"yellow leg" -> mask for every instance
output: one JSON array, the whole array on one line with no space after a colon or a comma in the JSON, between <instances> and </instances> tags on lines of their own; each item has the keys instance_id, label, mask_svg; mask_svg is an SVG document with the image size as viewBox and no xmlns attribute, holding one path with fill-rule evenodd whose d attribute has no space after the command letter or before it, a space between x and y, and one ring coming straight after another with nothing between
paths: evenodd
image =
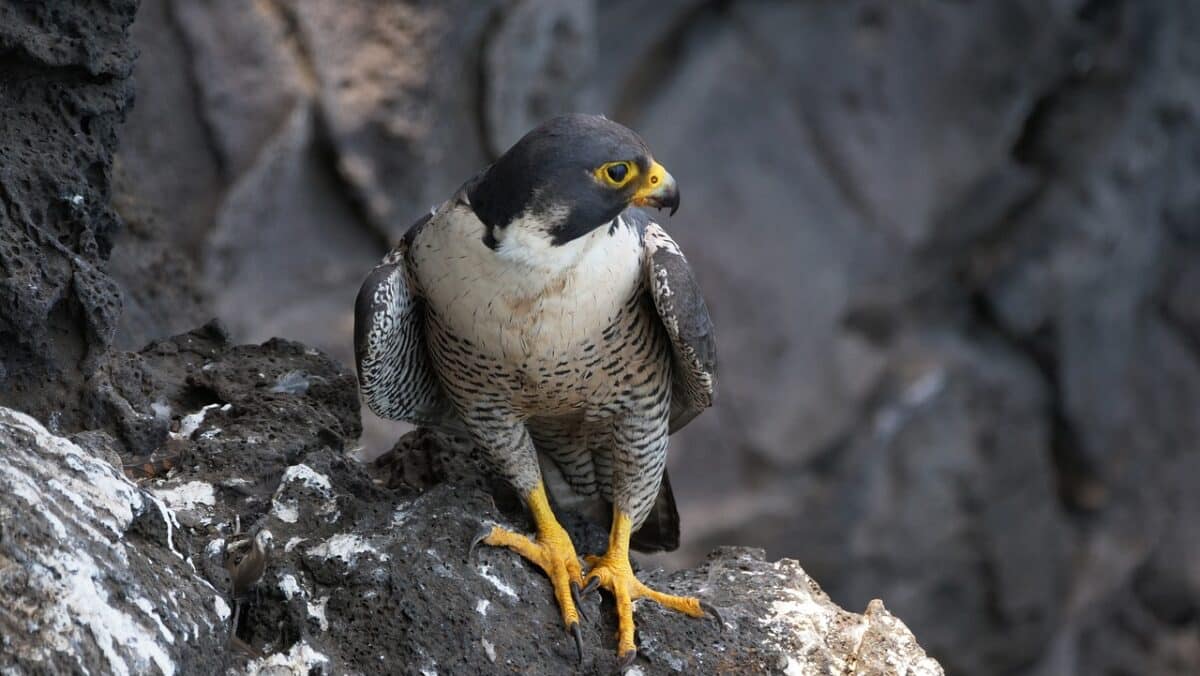
<instances>
[{"instance_id":1,"label":"yellow leg","mask_svg":"<svg viewBox=\"0 0 1200 676\"><path fill-rule=\"evenodd\" d=\"M610 591L615 598L618 617L618 656L622 667L629 666L637 656L634 638L633 601L643 598L649 599L663 606L697 618L704 617L707 612L716 616L715 610L694 597L675 596L659 592L646 586L634 576L629 558L629 545L632 529L630 517L615 508L608 549L601 557L589 556L587 562L590 568L586 578L590 589L594 584Z\"/></svg>"},{"instance_id":2,"label":"yellow leg","mask_svg":"<svg viewBox=\"0 0 1200 676\"><path fill-rule=\"evenodd\" d=\"M579 560L569 536L556 519L550 507L543 483L539 484L524 498L533 516L537 530L536 539L495 526L480 541L489 545L509 548L540 567L550 578L565 626L574 634L577 646L582 657L582 646L579 625L579 614L575 600L582 584L582 570Z\"/></svg>"}]
</instances>

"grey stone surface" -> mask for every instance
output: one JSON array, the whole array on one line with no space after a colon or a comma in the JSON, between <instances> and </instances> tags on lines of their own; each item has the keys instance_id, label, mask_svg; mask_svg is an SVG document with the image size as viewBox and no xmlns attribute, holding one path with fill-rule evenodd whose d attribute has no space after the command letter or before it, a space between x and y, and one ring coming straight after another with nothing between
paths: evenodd
<instances>
[{"instance_id":1,"label":"grey stone surface","mask_svg":"<svg viewBox=\"0 0 1200 676\"><path fill-rule=\"evenodd\" d=\"M294 47L285 16L272 2L252 3L235 0L202 3L170 0L169 9L177 33L183 38L191 58L185 73L194 84L199 100L196 108L209 134L222 170L227 176L236 177L246 172L259 160L258 155L286 122L293 110L303 103L312 86L304 69L300 52Z\"/></svg>"},{"instance_id":2,"label":"grey stone surface","mask_svg":"<svg viewBox=\"0 0 1200 676\"><path fill-rule=\"evenodd\" d=\"M492 156L498 157L530 130L553 115L570 112L595 110L590 84L596 67L597 52L594 3L590 0L522 0L513 4L496 19L485 41L482 60L482 117L487 131L486 142Z\"/></svg>"},{"instance_id":3,"label":"grey stone surface","mask_svg":"<svg viewBox=\"0 0 1200 676\"><path fill-rule=\"evenodd\" d=\"M508 551L486 548L469 558L467 547L486 523L527 528L524 510L493 479L471 447L421 430L406 437L371 470L346 455L359 430L355 379L317 351L286 341L234 346L213 326L154 343L139 353L113 353L101 373L124 410L123 426L114 433L88 432L76 442L52 435L31 417L0 408L0 514L4 528L0 533L0 667L25 672L72 670L119 673L385 673L522 671L539 674L614 673L616 625L611 607L594 594L584 602L585 659L580 665L545 576ZM926 656L907 628L874 599L860 616L837 607L794 560L768 562L761 551L731 548L714 552L702 566L676 573L642 572L645 580L663 589L699 594L721 608L723 626L642 604L637 609L641 649L636 668L646 673L942 674L937 662ZM583 552L606 540L601 528L576 517L567 519ZM170 471L131 483L110 462L117 459L132 474L164 454L171 459ZM158 429L159 440L146 456L134 446L153 432L131 433L134 428Z\"/></svg>"},{"instance_id":4,"label":"grey stone surface","mask_svg":"<svg viewBox=\"0 0 1200 676\"><path fill-rule=\"evenodd\" d=\"M369 226L378 230L385 241L394 241L429 207L440 202L489 161L482 147L478 92L480 43L490 20L503 8L495 1L462 0L434 3L412 2L379 3L363 0L334 3L306 0L291 5L297 32L315 80L321 112L338 171L347 180L349 192L361 203Z\"/></svg>"},{"instance_id":5,"label":"grey stone surface","mask_svg":"<svg viewBox=\"0 0 1200 676\"><path fill-rule=\"evenodd\" d=\"M1200 662L1194 546L1200 510L1193 498L1200 404L1200 219L1200 79L1197 7L1185 0L970 3L680 1L576 3L579 45L594 44L590 86L578 89L586 57L519 18L539 3L147 2L130 34L142 56L132 74L139 97L120 138L117 211L131 226L119 234L107 202L109 137L126 105L132 51L123 43L133 4L105 2L86 14L70 3L0 3L2 152L0 243L16 237L17 253L2 252L0 320L0 403L22 405L65 430L101 427L141 454L170 438L170 427L116 396L123 375L87 378L111 341L132 348L221 314L238 342L284 334L349 362L349 310L358 278L406 225L485 164L508 135L543 104L591 106L638 129L683 187L683 208L667 227L690 255L717 323L723 372L715 407L674 440L671 469L682 512L684 551L652 563L691 568L716 544L764 545L768 558L796 556L842 606L859 608L879 594L952 672L994 674L1194 673ZM389 449L399 432L366 416L363 444L372 455ZM60 194L82 184L85 210L68 209ZM125 312L103 309L113 298L105 274L123 289ZM199 264L208 298L196 298L187 260Z\"/></svg>"},{"instance_id":6,"label":"grey stone surface","mask_svg":"<svg viewBox=\"0 0 1200 676\"><path fill-rule=\"evenodd\" d=\"M226 195L209 238L202 279L212 293L214 312L225 318L232 334L254 342L276 336L312 335L323 338L316 343L347 364L352 361L351 343L334 340L352 331L352 306L345 303L361 282L361 269L369 269L377 259L378 242L356 219L353 206L313 141L315 112L307 106L298 106L258 156L258 162L236 180Z\"/></svg>"},{"instance_id":7,"label":"grey stone surface","mask_svg":"<svg viewBox=\"0 0 1200 676\"><path fill-rule=\"evenodd\" d=\"M114 338L122 302L117 286L104 270L119 223L109 203L112 154L117 141L117 127L132 95L129 79L135 53L126 33L135 16L136 2L108 2L92 11L76 4L58 8L41 3L0 3L0 405L16 405L68 428L78 426L87 414L81 381Z\"/></svg>"},{"instance_id":8,"label":"grey stone surface","mask_svg":"<svg viewBox=\"0 0 1200 676\"><path fill-rule=\"evenodd\" d=\"M994 3L955 5L861 3L754 3L681 9L668 34L672 49L646 87L624 88L618 111L643 133L688 191L674 230L708 291L726 367L716 410L685 431L674 452L687 541L700 551L715 541L758 543L799 558L845 604L878 592L909 621L950 671L968 673L1121 673L1142 658L1171 671L1195 667L1189 579L1195 567L1178 559L1171 575L1157 551L1177 551L1180 523L1195 533L1200 516L1183 495L1192 489L1200 377L1189 288L1195 245L1197 110L1196 9L1185 3ZM910 405L903 382L932 365L946 370L946 393ZM918 427L884 443L872 437L909 408ZM629 24L602 21L600 44L611 44ZM635 60L617 82L635 82L647 63Z\"/></svg>"},{"instance_id":9,"label":"grey stone surface","mask_svg":"<svg viewBox=\"0 0 1200 676\"><path fill-rule=\"evenodd\" d=\"M194 259L188 256L184 240L173 237L182 233L176 226L186 226L187 215L171 211L169 216L159 206L139 200L131 186L138 178L124 171L118 159L113 178L115 192L112 205L124 226L114 239L114 248L122 253L108 261L107 271L119 288L124 301L113 343L116 349L137 349L167 333L183 332L194 326L197 317L209 317L212 311L200 284ZM170 284L161 284L151 280L172 280ZM182 216L183 224L174 220L176 216Z\"/></svg>"},{"instance_id":10,"label":"grey stone surface","mask_svg":"<svg viewBox=\"0 0 1200 676\"><path fill-rule=\"evenodd\" d=\"M219 673L225 664L229 611L224 596L191 567L177 518L159 500L135 487L118 469L67 438L53 435L31 416L0 407L0 558L0 670L12 674L57 673Z\"/></svg>"},{"instance_id":11,"label":"grey stone surface","mask_svg":"<svg viewBox=\"0 0 1200 676\"><path fill-rule=\"evenodd\" d=\"M194 263L201 250L228 179L203 105L193 61L193 53L172 8L171 0L142 0L129 36L139 51L133 74L136 102L127 113L116 154L118 191L140 207L162 216L158 221L164 232L160 239ZM147 326L157 338L176 333L161 326ZM124 285L128 292L132 286L152 286L153 280L139 278ZM179 316L188 318L188 328L203 319L180 311ZM128 350L145 345L144 341L123 346ZM119 239L118 248L126 248Z\"/></svg>"}]
</instances>

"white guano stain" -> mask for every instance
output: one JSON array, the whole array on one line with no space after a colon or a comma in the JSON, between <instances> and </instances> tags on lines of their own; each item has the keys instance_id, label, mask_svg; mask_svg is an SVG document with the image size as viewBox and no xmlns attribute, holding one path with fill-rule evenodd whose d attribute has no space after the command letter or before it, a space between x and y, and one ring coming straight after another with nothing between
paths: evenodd
<instances>
[{"instance_id":1,"label":"white guano stain","mask_svg":"<svg viewBox=\"0 0 1200 676\"><path fill-rule=\"evenodd\" d=\"M231 610L224 598L222 596L216 595L214 598L214 607L219 619L223 622L228 620L231 616Z\"/></svg>"},{"instance_id":2,"label":"white guano stain","mask_svg":"<svg viewBox=\"0 0 1200 676\"><path fill-rule=\"evenodd\" d=\"M392 528L401 528L407 521L410 514L410 510L404 507L400 507L393 513L392 520Z\"/></svg>"},{"instance_id":3,"label":"white guano stain","mask_svg":"<svg viewBox=\"0 0 1200 676\"><path fill-rule=\"evenodd\" d=\"M143 597L134 598L134 604L145 614L155 622L158 627L160 633L166 638L168 643L174 644L174 634L164 624L158 614L153 604L147 599Z\"/></svg>"},{"instance_id":4,"label":"white guano stain","mask_svg":"<svg viewBox=\"0 0 1200 676\"><path fill-rule=\"evenodd\" d=\"M322 502L317 510L318 514L326 516L331 523L338 518L337 505L330 480L324 475L303 464L288 466L281 479L272 501L270 512L272 516L287 523L296 523L300 518L297 496L287 495L291 484L298 482L322 498Z\"/></svg>"},{"instance_id":5,"label":"white guano stain","mask_svg":"<svg viewBox=\"0 0 1200 676\"><path fill-rule=\"evenodd\" d=\"M300 481L311 487L327 493L332 493L332 488L331 483L327 477L304 464L299 464L288 467L281 478L281 485L296 481Z\"/></svg>"},{"instance_id":6,"label":"white guano stain","mask_svg":"<svg viewBox=\"0 0 1200 676\"><path fill-rule=\"evenodd\" d=\"M374 556L383 561L387 561L391 558L388 554L381 552L367 539L359 535L351 533L338 533L327 540L307 550L308 555L327 559L337 558L347 563L353 563L359 556L366 555Z\"/></svg>"},{"instance_id":7,"label":"white guano stain","mask_svg":"<svg viewBox=\"0 0 1200 676\"><path fill-rule=\"evenodd\" d=\"M492 584L497 590L514 599L519 599L518 595L514 589L504 581L491 572L491 567L487 564L480 564L477 568L478 574Z\"/></svg>"},{"instance_id":8,"label":"white guano stain","mask_svg":"<svg viewBox=\"0 0 1200 676\"><path fill-rule=\"evenodd\" d=\"M214 558L223 554L225 550L226 542L225 538L216 538L208 542L205 548L205 555L210 558Z\"/></svg>"},{"instance_id":9,"label":"white guano stain","mask_svg":"<svg viewBox=\"0 0 1200 676\"><path fill-rule=\"evenodd\" d=\"M170 433L171 438L182 440L190 438L203 422L207 414L211 410L220 408L220 404L207 404L198 411L183 416L180 421L179 431Z\"/></svg>"},{"instance_id":10,"label":"white guano stain","mask_svg":"<svg viewBox=\"0 0 1200 676\"><path fill-rule=\"evenodd\" d=\"M262 674L273 674L278 673L278 668L282 668L293 674L307 674L320 665L329 663L329 658L323 654L313 649L304 639L292 645L287 653L275 653L253 661L247 664L246 669L247 676L258 676Z\"/></svg>"},{"instance_id":11,"label":"white guano stain","mask_svg":"<svg viewBox=\"0 0 1200 676\"><path fill-rule=\"evenodd\" d=\"M190 564L190 559L184 559L183 555L174 547L173 538L174 529L181 527L173 511L166 507L163 502L156 497L148 494L147 496L159 511L160 515L163 519L166 526L166 540L168 548L171 552L182 560L187 560Z\"/></svg>"},{"instance_id":12,"label":"white guano stain","mask_svg":"<svg viewBox=\"0 0 1200 676\"><path fill-rule=\"evenodd\" d=\"M299 519L299 511L294 502L273 501L270 512L275 518L286 523L295 524Z\"/></svg>"},{"instance_id":13,"label":"white guano stain","mask_svg":"<svg viewBox=\"0 0 1200 676\"><path fill-rule=\"evenodd\" d=\"M153 632L110 604L108 593L96 582L104 577L91 557L81 551L73 554L57 553L52 564L62 589L58 598L67 616L51 619L58 628L78 623L87 627L113 672L122 676L142 671L137 662L131 666L117 650L118 645L137 658L146 657L167 676L175 674L175 665L162 645L152 639Z\"/></svg>"},{"instance_id":14,"label":"white guano stain","mask_svg":"<svg viewBox=\"0 0 1200 676\"><path fill-rule=\"evenodd\" d=\"M293 575L287 574L280 578L279 585L280 590L284 595L287 600L291 600L292 598L297 596L304 597L304 592Z\"/></svg>"},{"instance_id":15,"label":"white guano stain","mask_svg":"<svg viewBox=\"0 0 1200 676\"><path fill-rule=\"evenodd\" d=\"M213 485L199 480L173 486L154 487L149 490L168 507L173 510L184 510L200 513L202 523L208 524L212 518L206 515L215 505L215 494Z\"/></svg>"},{"instance_id":16,"label":"white guano stain","mask_svg":"<svg viewBox=\"0 0 1200 676\"><path fill-rule=\"evenodd\" d=\"M151 403L150 406L153 413L156 419L164 422L169 421L172 410L170 406L163 401L159 400Z\"/></svg>"},{"instance_id":17,"label":"white guano stain","mask_svg":"<svg viewBox=\"0 0 1200 676\"><path fill-rule=\"evenodd\" d=\"M175 641L150 600L119 595L110 599L110 590L116 583L107 571L130 563L122 538L135 517L146 508L146 497L113 466L92 456L70 440L52 434L34 418L20 412L0 408L0 433L18 442L4 447L8 462L0 476L0 490L28 503L31 516L48 524L56 538L47 542L29 544L24 553L28 559L23 590L14 602L21 603L24 596L52 601L26 609L30 620L38 626L42 646L45 651L74 654L85 641L94 644L99 652L102 672L123 675L154 670L172 676L177 669L165 645Z\"/></svg>"},{"instance_id":18,"label":"white guano stain","mask_svg":"<svg viewBox=\"0 0 1200 676\"><path fill-rule=\"evenodd\" d=\"M330 596L324 596L307 603L307 611L310 618L316 619L321 631L328 631L329 627L329 623L326 616L326 607L330 599Z\"/></svg>"}]
</instances>

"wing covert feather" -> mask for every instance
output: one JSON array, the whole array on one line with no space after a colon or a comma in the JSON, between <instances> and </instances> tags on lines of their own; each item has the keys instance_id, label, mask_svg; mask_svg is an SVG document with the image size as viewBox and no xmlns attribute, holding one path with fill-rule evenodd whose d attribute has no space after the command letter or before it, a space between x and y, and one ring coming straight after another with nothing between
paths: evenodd
<instances>
[{"instance_id":1,"label":"wing covert feather","mask_svg":"<svg viewBox=\"0 0 1200 676\"><path fill-rule=\"evenodd\" d=\"M414 288L407 270L407 251L411 241L431 216L427 215L413 225L402 240L366 278L357 296L355 308L355 352L360 391L367 406L381 417L444 429L457 428L454 410L432 366L425 340L424 302Z\"/></svg>"},{"instance_id":2,"label":"wing covert feather","mask_svg":"<svg viewBox=\"0 0 1200 676\"><path fill-rule=\"evenodd\" d=\"M714 395L717 365L714 329L704 298L687 261L678 246L657 223L649 222L644 231L647 284L659 315L672 343L674 360L670 433L678 430L711 404Z\"/></svg>"}]
</instances>

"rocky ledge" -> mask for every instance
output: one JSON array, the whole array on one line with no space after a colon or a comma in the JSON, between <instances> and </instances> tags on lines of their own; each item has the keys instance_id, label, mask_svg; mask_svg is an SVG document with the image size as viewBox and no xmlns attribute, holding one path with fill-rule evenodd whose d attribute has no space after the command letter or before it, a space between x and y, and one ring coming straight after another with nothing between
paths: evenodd
<instances>
[{"instance_id":1,"label":"rocky ledge","mask_svg":"<svg viewBox=\"0 0 1200 676\"><path fill-rule=\"evenodd\" d=\"M609 600L596 593L583 601L585 653L582 665L560 622L546 578L512 553L484 548L468 560L468 544L486 522L530 528L515 496L493 480L469 445L420 430L403 437L392 452L368 466L353 457L359 414L352 375L316 351L280 339L256 346L231 346L217 326L209 326L130 353L113 353L90 383L118 415L113 429L61 437L24 413L0 407L0 661L3 673L483 673L519 671L530 674L611 673L615 670L615 622ZM661 588L700 595L721 610L722 622L684 618L649 604L637 606L639 656L632 673L942 674L901 621L874 600L861 615L840 609L792 559L768 563L758 550L724 548L695 569L671 573L641 570L644 579ZM606 535L591 524L567 517L566 522L583 552L602 548Z\"/></svg>"}]
</instances>

